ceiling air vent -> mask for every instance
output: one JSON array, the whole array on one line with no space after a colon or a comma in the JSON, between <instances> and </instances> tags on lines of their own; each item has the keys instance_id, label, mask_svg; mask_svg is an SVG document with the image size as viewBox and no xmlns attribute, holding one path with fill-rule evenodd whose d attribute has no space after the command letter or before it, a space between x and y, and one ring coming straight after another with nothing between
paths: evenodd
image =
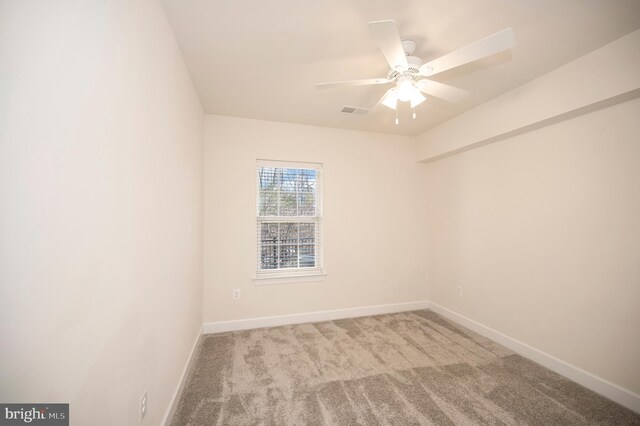
<instances>
[{"instance_id":1,"label":"ceiling air vent","mask_svg":"<svg viewBox=\"0 0 640 426\"><path fill-rule=\"evenodd\" d=\"M356 107L346 106L344 106L341 111L341 112L346 114L361 115L366 115L369 111L369 109Z\"/></svg>"}]
</instances>

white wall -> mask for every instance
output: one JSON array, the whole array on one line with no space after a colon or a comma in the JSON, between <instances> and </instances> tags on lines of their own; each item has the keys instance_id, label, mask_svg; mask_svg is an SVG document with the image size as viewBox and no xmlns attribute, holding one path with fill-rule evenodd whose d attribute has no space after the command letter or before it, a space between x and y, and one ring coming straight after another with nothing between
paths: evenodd
<instances>
[{"instance_id":1,"label":"white wall","mask_svg":"<svg viewBox=\"0 0 640 426\"><path fill-rule=\"evenodd\" d=\"M204 322L210 322L423 300L426 293L423 266L421 219L423 167L415 162L414 138L208 115L205 130L205 199ZM324 264L327 274L326 282L318 283L255 286L252 281L256 264L255 176L256 158L323 163L324 169ZM242 289L242 299L231 300L234 287Z\"/></svg>"},{"instance_id":2,"label":"white wall","mask_svg":"<svg viewBox=\"0 0 640 426\"><path fill-rule=\"evenodd\" d=\"M622 391L601 381L578 377L630 407L640 408L640 342L637 331L640 326L640 182L639 104L640 82L639 29L541 77L500 96L418 136L417 159L428 161L424 192L427 199L429 286L431 301L626 389ZM464 294L458 297L456 287L461 286Z\"/></svg>"},{"instance_id":3,"label":"white wall","mask_svg":"<svg viewBox=\"0 0 640 426\"><path fill-rule=\"evenodd\" d=\"M144 424L159 425L201 325L202 151L203 114L162 8L154 1L117 2L39 1L0 1L0 379L0 400L4 402L71 402L71 425L138 425L139 397L148 388L149 410Z\"/></svg>"},{"instance_id":4,"label":"white wall","mask_svg":"<svg viewBox=\"0 0 640 426\"><path fill-rule=\"evenodd\" d=\"M425 132L418 136L418 161L428 161L528 131L608 105L637 96L640 91L640 56L637 52L640 45L640 30L639 29L523 85L514 89Z\"/></svg>"},{"instance_id":5,"label":"white wall","mask_svg":"<svg viewBox=\"0 0 640 426\"><path fill-rule=\"evenodd\" d=\"M640 98L619 104L457 155L428 163L425 183L428 211L430 297L432 301L634 392L640 393L640 340L637 335L640 324L640 150ZM463 296L457 296L456 286L462 286Z\"/></svg>"}]
</instances>

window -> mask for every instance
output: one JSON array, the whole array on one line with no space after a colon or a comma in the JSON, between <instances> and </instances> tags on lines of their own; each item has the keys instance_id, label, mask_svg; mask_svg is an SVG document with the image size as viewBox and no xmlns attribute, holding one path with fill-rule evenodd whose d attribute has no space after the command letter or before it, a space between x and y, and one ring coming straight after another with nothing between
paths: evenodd
<instances>
[{"instance_id":1,"label":"window","mask_svg":"<svg viewBox=\"0 0 640 426\"><path fill-rule=\"evenodd\" d=\"M284 276L318 275L322 273L321 254L321 165L313 163L296 163L260 160L257 164L257 264L256 279Z\"/></svg>"}]
</instances>

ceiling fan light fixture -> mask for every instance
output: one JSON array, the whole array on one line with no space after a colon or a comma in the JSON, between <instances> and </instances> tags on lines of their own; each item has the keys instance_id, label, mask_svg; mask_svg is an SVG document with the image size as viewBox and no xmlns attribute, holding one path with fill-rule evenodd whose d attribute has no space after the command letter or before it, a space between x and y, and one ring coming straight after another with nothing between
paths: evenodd
<instances>
[{"instance_id":1,"label":"ceiling fan light fixture","mask_svg":"<svg viewBox=\"0 0 640 426\"><path fill-rule=\"evenodd\" d=\"M396 110L398 99L397 89L393 87L393 89L388 90L381 102L384 105L391 109Z\"/></svg>"},{"instance_id":2,"label":"ceiling fan light fixture","mask_svg":"<svg viewBox=\"0 0 640 426\"><path fill-rule=\"evenodd\" d=\"M413 82L411 78L399 78L397 85L397 89L398 99L405 102L411 100L413 95L418 91Z\"/></svg>"}]
</instances>

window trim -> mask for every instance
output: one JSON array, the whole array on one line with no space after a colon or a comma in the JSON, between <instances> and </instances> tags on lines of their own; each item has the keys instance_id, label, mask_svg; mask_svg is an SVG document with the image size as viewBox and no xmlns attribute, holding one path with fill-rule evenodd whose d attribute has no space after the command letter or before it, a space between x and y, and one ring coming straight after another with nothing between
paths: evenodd
<instances>
[{"instance_id":1,"label":"window trim","mask_svg":"<svg viewBox=\"0 0 640 426\"><path fill-rule=\"evenodd\" d=\"M256 262L254 269L253 281L255 285L265 285L310 282L320 282L325 280L326 276L323 263L323 163L257 159L255 167L256 181L258 181L259 167L316 170L318 184L315 192L317 216L310 216L306 221L318 224L317 240L315 245L316 261L316 266L312 267L292 268L272 270L258 270L258 263L260 244L258 233L258 224L260 220L259 211L259 189L257 184L254 186L256 207L255 229L256 241L256 253L254 257ZM300 216L272 216L264 220L285 221L294 218L300 219ZM305 222L304 218L294 222Z\"/></svg>"},{"instance_id":2,"label":"window trim","mask_svg":"<svg viewBox=\"0 0 640 426\"><path fill-rule=\"evenodd\" d=\"M322 270L318 270L314 271L308 271L292 273L292 272L287 273L279 272L262 274L257 272L253 277L253 281L255 285L275 285L279 284L302 283L322 282L325 281L327 274Z\"/></svg>"}]
</instances>

